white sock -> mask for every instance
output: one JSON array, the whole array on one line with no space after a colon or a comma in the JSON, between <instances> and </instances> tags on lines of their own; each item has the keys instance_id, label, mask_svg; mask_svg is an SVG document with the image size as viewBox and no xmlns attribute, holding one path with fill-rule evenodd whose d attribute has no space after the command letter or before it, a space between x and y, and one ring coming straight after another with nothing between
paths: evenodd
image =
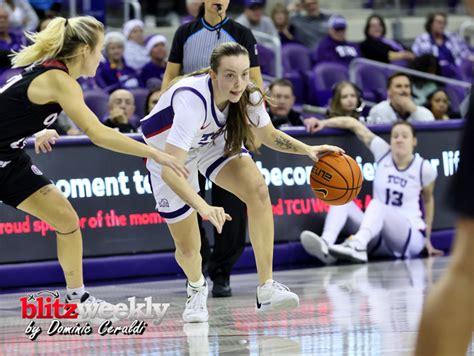
<instances>
[{"instance_id":1,"label":"white sock","mask_svg":"<svg viewBox=\"0 0 474 356\"><path fill-rule=\"evenodd\" d=\"M78 288L71 288L67 287L67 293L70 298L75 299L80 299L85 292L85 288L84 285Z\"/></svg>"},{"instance_id":2,"label":"white sock","mask_svg":"<svg viewBox=\"0 0 474 356\"><path fill-rule=\"evenodd\" d=\"M201 276L199 280L195 282L193 282L189 281L189 285L193 288L199 288L203 286L205 282L204 276L201 273Z\"/></svg>"},{"instance_id":3,"label":"white sock","mask_svg":"<svg viewBox=\"0 0 474 356\"><path fill-rule=\"evenodd\" d=\"M371 231L365 228L361 228L354 236L353 234L353 239L358 241L363 247L367 246L372 236Z\"/></svg>"}]
</instances>

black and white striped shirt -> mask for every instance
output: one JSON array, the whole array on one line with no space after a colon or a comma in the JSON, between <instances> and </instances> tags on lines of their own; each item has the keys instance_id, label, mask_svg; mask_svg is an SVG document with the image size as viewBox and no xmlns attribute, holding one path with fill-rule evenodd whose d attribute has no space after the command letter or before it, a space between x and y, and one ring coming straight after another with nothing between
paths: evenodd
<instances>
[{"instance_id":1,"label":"black and white striped shirt","mask_svg":"<svg viewBox=\"0 0 474 356\"><path fill-rule=\"evenodd\" d=\"M250 58L250 67L255 67L259 66L255 38L249 29L227 17L223 21L215 26L209 25L203 18L181 25L175 34L169 58L169 62L181 64L183 75L209 66L212 50L218 45L225 42L236 42L242 45L248 50Z\"/></svg>"}]
</instances>

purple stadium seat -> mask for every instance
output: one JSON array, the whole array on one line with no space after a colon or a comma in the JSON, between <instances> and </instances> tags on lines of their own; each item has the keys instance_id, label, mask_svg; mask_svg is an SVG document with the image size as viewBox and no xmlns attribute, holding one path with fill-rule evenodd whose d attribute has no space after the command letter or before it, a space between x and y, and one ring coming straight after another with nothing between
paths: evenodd
<instances>
[{"instance_id":1,"label":"purple stadium seat","mask_svg":"<svg viewBox=\"0 0 474 356\"><path fill-rule=\"evenodd\" d=\"M309 79L309 103L321 106L326 106L331 98L333 86L337 83L344 80L349 80L349 75L347 66L337 63L323 62L314 66Z\"/></svg>"},{"instance_id":2,"label":"purple stadium seat","mask_svg":"<svg viewBox=\"0 0 474 356\"><path fill-rule=\"evenodd\" d=\"M260 66L262 74L266 74L271 76L275 76L275 71L274 64L275 56L274 51L260 44L257 44L258 56Z\"/></svg>"},{"instance_id":3,"label":"purple stadium seat","mask_svg":"<svg viewBox=\"0 0 474 356\"><path fill-rule=\"evenodd\" d=\"M24 70L21 68L12 68L5 70L0 76L0 86L6 83L8 79L22 72Z\"/></svg>"},{"instance_id":4,"label":"purple stadium seat","mask_svg":"<svg viewBox=\"0 0 474 356\"><path fill-rule=\"evenodd\" d=\"M450 85L449 84L444 87L448 95L450 102L450 106L454 111L458 111L458 109L460 105L468 93L466 93L466 90L458 86Z\"/></svg>"},{"instance_id":5,"label":"purple stadium seat","mask_svg":"<svg viewBox=\"0 0 474 356\"><path fill-rule=\"evenodd\" d=\"M308 48L300 44L293 43L289 43L282 46L282 55L283 77L291 81L293 85L297 103L302 103L306 101L307 92L307 84L311 71L311 62Z\"/></svg>"},{"instance_id":6,"label":"purple stadium seat","mask_svg":"<svg viewBox=\"0 0 474 356\"><path fill-rule=\"evenodd\" d=\"M144 88L135 88L133 89L129 89L130 92L134 95L135 101L135 114L138 118L138 120L139 120L144 117L144 109L146 98L149 94L149 90ZM132 125L136 125L133 122Z\"/></svg>"},{"instance_id":7,"label":"purple stadium seat","mask_svg":"<svg viewBox=\"0 0 474 356\"><path fill-rule=\"evenodd\" d=\"M363 95L364 99L374 102L379 102L386 99L387 72L384 69L365 64L358 64L355 69L356 75L355 84L363 91Z\"/></svg>"},{"instance_id":8,"label":"purple stadium seat","mask_svg":"<svg viewBox=\"0 0 474 356\"><path fill-rule=\"evenodd\" d=\"M84 99L87 106L95 113L98 118L102 120L107 114L107 107L109 95L104 91L100 89L94 89L92 90L88 90L84 91Z\"/></svg>"}]
</instances>

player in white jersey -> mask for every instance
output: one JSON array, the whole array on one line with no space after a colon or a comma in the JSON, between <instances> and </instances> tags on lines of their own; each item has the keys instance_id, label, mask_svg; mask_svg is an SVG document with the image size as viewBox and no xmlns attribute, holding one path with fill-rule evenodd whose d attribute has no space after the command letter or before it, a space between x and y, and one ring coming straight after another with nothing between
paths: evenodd
<instances>
[{"instance_id":1,"label":"player in white jersey","mask_svg":"<svg viewBox=\"0 0 474 356\"><path fill-rule=\"evenodd\" d=\"M433 192L437 173L430 163L414 152L417 141L415 131L412 125L406 122L397 122L392 126L390 144L374 134L360 122L348 117L338 117L319 122L318 130L327 127L350 129L372 152L377 164L375 178L373 184L373 198L364 212L353 202L340 206L332 206L326 218L322 236L317 235L309 231L303 231L300 237L306 251L326 263L330 263L337 259L343 259L356 262L367 262L368 254L383 257L406 258L418 256L425 247L430 255L443 253L431 245L430 239L434 210ZM338 235L346 224L349 230L355 233L339 245L335 245Z\"/></svg>"},{"instance_id":2,"label":"player in white jersey","mask_svg":"<svg viewBox=\"0 0 474 356\"><path fill-rule=\"evenodd\" d=\"M183 316L184 322L204 322L208 320L207 303L208 287L201 270L200 238L197 220L197 213L212 223L220 234L225 221L232 218L220 207L210 206L198 194L198 170L213 182L234 194L247 205L250 238L254 250L259 280L257 291L257 311L277 310L299 306L299 298L285 286L272 280L272 268L274 229L272 209L267 186L256 165L243 146L244 141L249 148L255 148L255 137L265 145L278 151L309 156L313 161L326 152L343 152L339 148L332 146L309 146L274 128L264 106L262 95L257 87L250 85L249 78L250 63L247 49L236 43L225 43L216 47L212 52L209 69L193 74L178 81L165 89L153 111L142 120L142 127L147 143L172 155L185 164L191 174L189 178L180 177L171 170L148 161L147 166L151 174L151 180L158 211L165 218L176 245L176 259L188 279L188 298Z\"/></svg>"}]
</instances>

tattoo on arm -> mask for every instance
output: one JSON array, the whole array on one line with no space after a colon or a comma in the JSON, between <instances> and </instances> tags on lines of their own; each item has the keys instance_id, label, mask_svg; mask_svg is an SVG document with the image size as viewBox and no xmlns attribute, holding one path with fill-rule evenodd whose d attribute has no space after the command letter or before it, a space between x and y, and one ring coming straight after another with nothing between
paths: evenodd
<instances>
[{"instance_id":1,"label":"tattoo on arm","mask_svg":"<svg viewBox=\"0 0 474 356\"><path fill-rule=\"evenodd\" d=\"M284 137L277 135L276 134L274 141L275 145L279 148L283 150L288 151L298 152L297 148L296 148L290 140Z\"/></svg>"},{"instance_id":2,"label":"tattoo on arm","mask_svg":"<svg viewBox=\"0 0 474 356\"><path fill-rule=\"evenodd\" d=\"M47 185L40 189L40 193L44 196L48 194L48 193L52 191L52 189L51 185Z\"/></svg>"}]
</instances>

